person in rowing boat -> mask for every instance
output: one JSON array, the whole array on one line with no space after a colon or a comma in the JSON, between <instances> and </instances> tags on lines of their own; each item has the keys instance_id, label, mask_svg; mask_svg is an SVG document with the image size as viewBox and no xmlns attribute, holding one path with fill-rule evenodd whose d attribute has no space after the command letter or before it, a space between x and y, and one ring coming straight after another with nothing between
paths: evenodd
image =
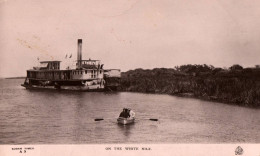
<instances>
[{"instance_id":1,"label":"person in rowing boat","mask_svg":"<svg viewBox=\"0 0 260 156\"><path fill-rule=\"evenodd\" d=\"M129 109L130 111L129 112L130 118L134 118L135 116L135 112L133 110Z\"/></svg>"},{"instance_id":2,"label":"person in rowing boat","mask_svg":"<svg viewBox=\"0 0 260 156\"><path fill-rule=\"evenodd\" d=\"M130 117L129 116L129 115L128 111L125 107L121 113L120 113L119 117L126 118Z\"/></svg>"}]
</instances>

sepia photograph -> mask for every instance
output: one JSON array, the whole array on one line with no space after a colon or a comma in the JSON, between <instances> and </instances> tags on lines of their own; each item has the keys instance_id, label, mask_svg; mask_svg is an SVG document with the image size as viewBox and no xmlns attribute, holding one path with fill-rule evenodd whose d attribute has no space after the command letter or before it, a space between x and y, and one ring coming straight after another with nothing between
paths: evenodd
<instances>
[{"instance_id":1,"label":"sepia photograph","mask_svg":"<svg viewBox=\"0 0 260 156\"><path fill-rule=\"evenodd\" d=\"M196 1L188 0L181 1L173 0L55 0L0 0L0 155L18 154L47 155L49 150L41 153L47 146L50 151L60 151L60 146L67 151L74 148L86 152L94 151L109 152L121 151L131 155L134 150L147 156L153 152L172 148L180 152L188 151L194 148L193 152L210 149L221 151L225 144L228 152L215 154L260 156L260 19L260 2L255 0L216 0L212 1L200 0ZM179 153L185 155L189 153Z\"/></svg>"}]
</instances>

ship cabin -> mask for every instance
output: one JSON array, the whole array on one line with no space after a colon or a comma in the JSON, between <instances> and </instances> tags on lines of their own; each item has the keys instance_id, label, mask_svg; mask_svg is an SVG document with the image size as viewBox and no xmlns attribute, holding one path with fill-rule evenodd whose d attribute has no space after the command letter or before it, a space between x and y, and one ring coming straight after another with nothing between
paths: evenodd
<instances>
[{"instance_id":1,"label":"ship cabin","mask_svg":"<svg viewBox=\"0 0 260 156\"><path fill-rule=\"evenodd\" d=\"M35 70L59 70L60 68L60 62L62 61L41 61L39 66L35 67L32 68Z\"/></svg>"},{"instance_id":2,"label":"ship cabin","mask_svg":"<svg viewBox=\"0 0 260 156\"><path fill-rule=\"evenodd\" d=\"M88 59L90 60L81 60L77 62L77 66L76 70L72 70L73 79L86 79L90 80L97 79L103 79L104 77L103 78L104 73L103 64L100 63L100 60L94 60Z\"/></svg>"},{"instance_id":3,"label":"ship cabin","mask_svg":"<svg viewBox=\"0 0 260 156\"><path fill-rule=\"evenodd\" d=\"M100 64L100 60L94 60L88 59L90 60L82 60L79 62L78 60L77 66L78 68L91 69L101 69L103 68L103 64Z\"/></svg>"},{"instance_id":4,"label":"ship cabin","mask_svg":"<svg viewBox=\"0 0 260 156\"><path fill-rule=\"evenodd\" d=\"M81 61L77 63L77 68L75 69L60 70L60 62L62 61L42 61L39 66L35 67L34 66L32 70L27 70L27 78L32 79L42 80L55 81L62 81L66 80L66 81L70 80L74 81L75 80L88 80L103 79L104 72L103 68L103 64L100 64L100 60L81 60Z\"/></svg>"}]
</instances>

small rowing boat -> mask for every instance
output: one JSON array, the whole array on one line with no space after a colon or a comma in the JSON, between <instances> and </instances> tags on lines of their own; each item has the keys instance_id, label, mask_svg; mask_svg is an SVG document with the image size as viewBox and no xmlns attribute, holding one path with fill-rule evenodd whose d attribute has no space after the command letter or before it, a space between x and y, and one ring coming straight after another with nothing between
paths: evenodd
<instances>
[{"instance_id":1,"label":"small rowing boat","mask_svg":"<svg viewBox=\"0 0 260 156\"><path fill-rule=\"evenodd\" d=\"M126 118L121 117L117 118L117 120L118 124L122 124L125 125L129 124L134 123L135 119L136 118Z\"/></svg>"}]
</instances>

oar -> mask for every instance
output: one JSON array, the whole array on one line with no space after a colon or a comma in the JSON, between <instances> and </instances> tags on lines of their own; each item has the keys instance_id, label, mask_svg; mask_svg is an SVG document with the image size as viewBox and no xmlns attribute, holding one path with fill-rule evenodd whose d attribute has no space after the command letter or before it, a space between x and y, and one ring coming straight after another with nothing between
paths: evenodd
<instances>
[{"instance_id":1,"label":"oar","mask_svg":"<svg viewBox=\"0 0 260 156\"><path fill-rule=\"evenodd\" d=\"M106 120L104 119L108 120L113 119L117 119L115 118L104 118L106 119L102 118L97 118L93 120L96 121Z\"/></svg>"},{"instance_id":2,"label":"oar","mask_svg":"<svg viewBox=\"0 0 260 156\"><path fill-rule=\"evenodd\" d=\"M100 121L105 119L102 118L98 118L94 119L94 121Z\"/></svg>"},{"instance_id":3,"label":"oar","mask_svg":"<svg viewBox=\"0 0 260 156\"><path fill-rule=\"evenodd\" d=\"M159 121L159 119L153 118L140 118L137 120L148 120L155 121Z\"/></svg>"},{"instance_id":4,"label":"oar","mask_svg":"<svg viewBox=\"0 0 260 156\"><path fill-rule=\"evenodd\" d=\"M148 120L154 121L158 121L158 119L151 118Z\"/></svg>"}]
</instances>

